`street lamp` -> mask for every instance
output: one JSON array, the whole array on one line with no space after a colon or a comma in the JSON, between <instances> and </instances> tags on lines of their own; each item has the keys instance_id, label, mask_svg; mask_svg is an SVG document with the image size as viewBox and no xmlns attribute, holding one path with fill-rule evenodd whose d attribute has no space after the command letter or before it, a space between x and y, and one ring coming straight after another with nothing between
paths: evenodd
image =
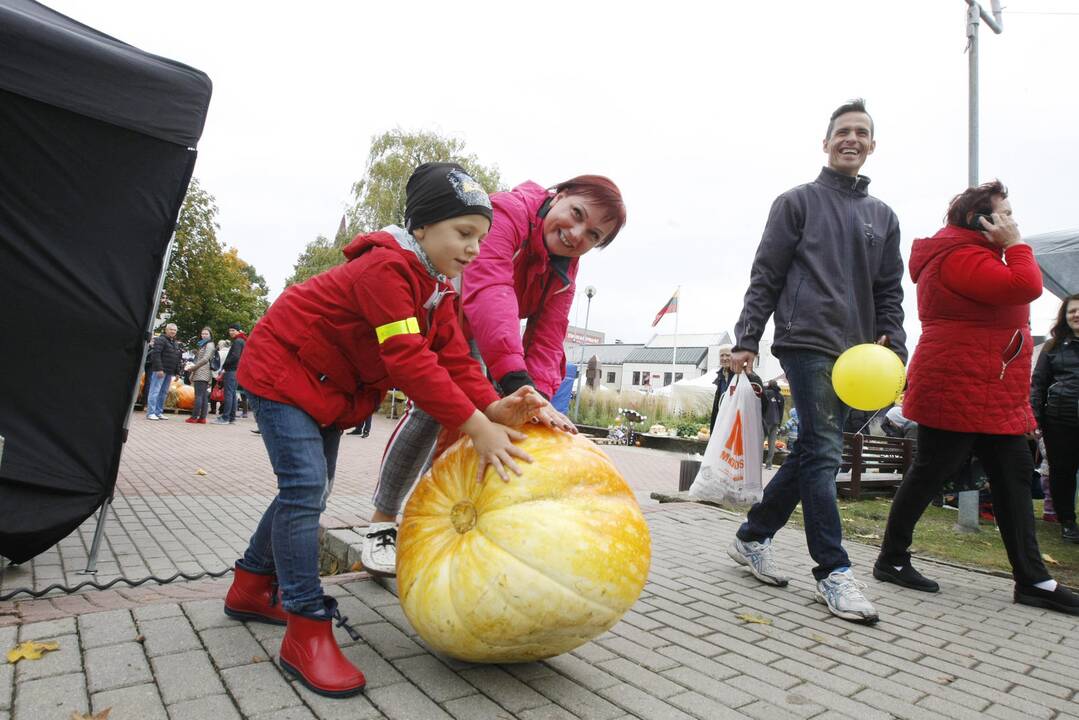
<instances>
[{"instance_id":1,"label":"street lamp","mask_svg":"<svg viewBox=\"0 0 1079 720\"><path fill-rule=\"evenodd\" d=\"M581 344L579 348L579 356L577 366L577 393L574 412L574 421L576 422L579 417L580 398L583 390L581 369L583 361L583 349L584 341L587 337L589 322L591 300L596 295L597 291L594 286L587 286L584 291L587 300L586 311L586 319L584 327L584 336Z\"/></svg>"}]
</instances>

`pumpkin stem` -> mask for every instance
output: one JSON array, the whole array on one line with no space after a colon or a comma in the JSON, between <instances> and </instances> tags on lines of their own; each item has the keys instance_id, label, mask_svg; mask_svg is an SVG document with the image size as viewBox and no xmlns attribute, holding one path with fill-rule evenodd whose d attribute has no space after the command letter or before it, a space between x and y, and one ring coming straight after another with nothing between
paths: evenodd
<instances>
[{"instance_id":1,"label":"pumpkin stem","mask_svg":"<svg viewBox=\"0 0 1079 720\"><path fill-rule=\"evenodd\" d=\"M463 534L469 531L475 526L477 516L475 506L469 501L461 501L454 505L449 516L455 529L459 534Z\"/></svg>"}]
</instances>

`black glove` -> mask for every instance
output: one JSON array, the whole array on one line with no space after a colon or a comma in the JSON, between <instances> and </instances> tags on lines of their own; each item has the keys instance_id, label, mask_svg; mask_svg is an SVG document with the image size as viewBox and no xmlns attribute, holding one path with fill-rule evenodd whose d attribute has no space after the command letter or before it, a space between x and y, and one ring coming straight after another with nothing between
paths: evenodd
<instances>
[{"instance_id":1,"label":"black glove","mask_svg":"<svg viewBox=\"0 0 1079 720\"><path fill-rule=\"evenodd\" d=\"M511 395L521 387L528 386L535 388L535 384L528 372L524 370L509 372L498 380L498 385L503 397Z\"/></svg>"}]
</instances>

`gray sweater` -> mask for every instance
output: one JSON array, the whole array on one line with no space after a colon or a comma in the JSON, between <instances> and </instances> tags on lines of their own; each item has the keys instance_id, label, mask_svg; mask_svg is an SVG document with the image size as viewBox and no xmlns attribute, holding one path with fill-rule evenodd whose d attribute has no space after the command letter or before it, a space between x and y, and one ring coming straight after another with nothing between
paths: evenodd
<instances>
[{"instance_id":1,"label":"gray sweater","mask_svg":"<svg viewBox=\"0 0 1079 720\"><path fill-rule=\"evenodd\" d=\"M766 321L775 314L775 334L772 349L778 356L785 350L810 350L836 357L854 344L873 342L882 335L888 335L891 348L906 360L902 280L905 267L899 250L900 228L894 212L883 202L868 195L869 177L850 177L824 167L816 180L781 194L773 204L754 262L742 312L735 328L736 349L757 352Z\"/></svg>"}]
</instances>

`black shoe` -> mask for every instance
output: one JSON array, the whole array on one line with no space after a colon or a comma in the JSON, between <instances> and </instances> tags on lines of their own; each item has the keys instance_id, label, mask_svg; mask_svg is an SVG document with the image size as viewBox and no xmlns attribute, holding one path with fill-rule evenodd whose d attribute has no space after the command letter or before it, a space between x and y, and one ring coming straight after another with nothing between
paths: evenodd
<instances>
[{"instance_id":1,"label":"black shoe","mask_svg":"<svg viewBox=\"0 0 1079 720\"><path fill-rule=\"evenodd\" d=\"M366 438L369 437L369 433L368 431L364 431L361 435L362 438Z\"/></svg>"},{"instance_id":2,"label":"black shoe","mask_svg":"<svg viewBox=\"0 0 1079 720\"><path fill-rule=\"evenodd\" d=\"M1075 521L1070 523L1063 523L1061 526L1061 539L1066 542L1075 543L1079 543L1079 525L1078 527Z\"/></svg>"},{"instance_id":3,"label":"black shoe","mask_svg":"<svg viewBox=\"0 0 1079 720\"><path fill-rule=\"evenodd\" d=\"M934 593L939 591L939 586L937 582L923 576L908 563L899 570L895 570L894 566L878 558L873 568L873 577L880 581L893 583L914 590Z\"/></svg>"},{"instance_id":4,"label":"black shoe","mask_svg":"<svg viewBox=\"0 0 1079 720\"><path fill-rule=\"evenodd\" d=\"M363 435L362 430L359 428L354 428L353 430L345 434L350 435Z\"/></svg>"},{"instance_id":5,"label":"black shoe","mask_svg":"<svg viewBox=\"0 0 1079 720\"><path fill-rule=\"evenodd\" d=\"M1079 597L1064 585L1058 583L1056 589L1052 591L1043 590L1032 586L1021 586L1017 584L1014 591L1014 603L1053 610L1064 613L1075 615L1079 615Z\"/></svg>"}]
</instances>

